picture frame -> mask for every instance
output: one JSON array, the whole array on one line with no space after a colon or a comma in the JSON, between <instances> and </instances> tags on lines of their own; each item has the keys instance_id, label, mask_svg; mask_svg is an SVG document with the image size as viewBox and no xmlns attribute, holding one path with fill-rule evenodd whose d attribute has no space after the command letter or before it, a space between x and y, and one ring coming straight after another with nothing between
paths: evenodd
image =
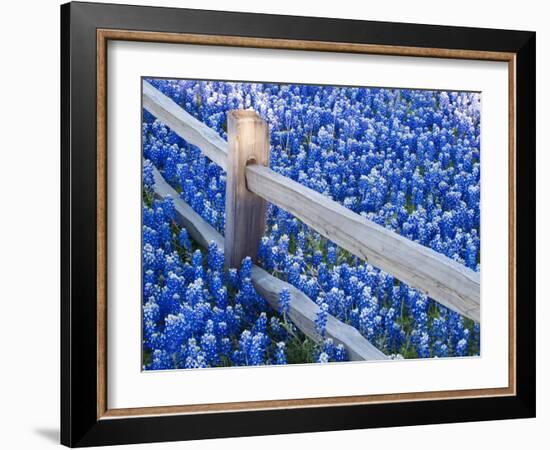
<instances>
[{"instance_id":1,"label":"picture frame","mask_svg":"<svg viewBox=\"0 0 550 450\"><path fill-rule=\"evenodd\" d=\"M535 150L535 32L379 22L73 2L61 6L61 428L61 444L73 447L322 431L535 417ZM508 254L509 258L508 311L508 387L325 397L211 403L112 409L107 402L107 364L108 321L107 294L107 170L108 121L107 116L107 43L112 41L151 42L160 44L291 50L297 53L311 51L339 54L356 54L505 62L508 66L508 184Z\"/></svg>"}]
</instances>

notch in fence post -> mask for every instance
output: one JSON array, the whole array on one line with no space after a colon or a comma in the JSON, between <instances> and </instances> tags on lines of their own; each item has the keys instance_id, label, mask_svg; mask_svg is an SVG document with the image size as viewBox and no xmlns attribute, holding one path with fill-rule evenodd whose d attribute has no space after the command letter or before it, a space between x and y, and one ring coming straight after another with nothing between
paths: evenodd
<instances>
[{"instance_id":1,"label":"notch in fence post","mask_svg":"<svg viewBox=\"0 0 550 450\"><path fill-rule=\"evenodd\" d=\"M266 122L253 111L241 110L231 110L227 117L228 142L225 221L225 237L224 241L225 257L225 265L229 268L239 268L243 259L248 256L255 262L257 257L260 241L265 231L267 203L264 199L249 191L246 184L246 168L247 164L269 165L269 130Z\"/></svg>"}]
</instances>

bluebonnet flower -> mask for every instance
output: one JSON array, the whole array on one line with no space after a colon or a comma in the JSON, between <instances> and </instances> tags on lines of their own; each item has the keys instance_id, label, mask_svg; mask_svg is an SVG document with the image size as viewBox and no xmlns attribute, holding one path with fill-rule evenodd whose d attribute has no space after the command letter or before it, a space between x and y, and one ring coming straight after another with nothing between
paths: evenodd
<instances>
[{"instance_id":1,"label":"bluebonnet flower","mask_svg":"<svg viewBox=\"0 0 550 450\"><path fill-rule=\"evenodd\" d=\"M189 369L190 368L203 368L207 367L207 360L206 356L199 346L194 338L190 338L188 341L187 346L185 350L185 358L184 367Z\"/></svg>"},{"instance_id":2,"label":"bluebonnet flower","mask_svg":"<svg viewBox=\"0 0 550 450\"><path fill-rule=\"evenodd\" d=\"M216 336L212 333L205 333L201 338L201 347L203 350L207 365L214 366L219 363L219 355L217 341Z\"/></svg>"},{"instance_id":3,"label":"bluebonnet flower","mask_svg":"<svg viewBox=\"0 0 550 450\"><path fill-rule=\"evenodd\" d=\"M247 257L243 259L240 271L239 272L240 279L250 278L251 277L252 265L252 261L250 257Z\"/></svg>"},{"instance_id":4,"label":"bluebonnet flower","mask_svg":"<svg viewBox=\"0 0 550 450\"><path fill-rule=\"evenodd\" d=\"M263 364L265 355L265 347L266 337L263 333L259 332L253 336L249 351L247 357L249 365L259 365Z\"/></svg>"},{"instance_id":5,"label":"bluebonnet flower","mask_svg":"<svg viewBox=\"0 0 550 450\"><path fill-rule=\"evenodd\" d=\"M279 365L283 365L287 364L286 354L285 353L286 347L285 343L281 341L276 344L275 355L275 364Z\"/></svg>"},{"instance_id":6,"label":"bluebonnet flower","mask_svg":"<svg viewBox=\"0 0 550 450\"><path fill-rule=\"evenodd\" d=\"M346 361L347 359L347 353L345 347L341 344L337 344L334 350L334 356L333 356L335 361L338 362Z\"/></svg>"},{"instance_id":7,"label":"bluebonnet flower","mask_svg":"<svg viewBox=\"0 0 550 450\"><path fill-rule=\"evenodd\" d=\"M150 366L150 370L156 370L169 369L173 368L173 362L169 354L166 350L156 349L153 353L152 358L152 362Z\"/></svg>"},{"instance_id":8,"label":"bluebonnet flower","mask_svg":"<svg viewBox=\"0 0 550 450\"><path fill-rule=\"evenodd\" d=\"M284 314L288 314L289 310L290 304L291 299L289 290L285 288L280 292L279 297L279 309L280 313Z\"/></svg>"},{"instance_id":9,"label":"bluebonnet flower","mask_svg":"<svg viewBox=\"0 0 550 450\"><path fill-rule=\"evenodd\" d=\"M223 252L219 250L215 242L211 242L209 245L207 258L208 262L208 266L211 270L219 272L223 271L224 261L224 256Z\"/></svg>"},{"instance_id":10,"label":"bluebonnet flower","mask_svg":"<svg viewBox=\"0 0 550 450\"><path fill-rule=\"evenodd\" d=\"M147 188L151 189L154 185L153 166L153 165L150 160L145 160L143 164L143 185Z\"/></svg>"},{"instance_id":11,"label":"bluebonnet flower","mask_svg":"<svg viewBox=\"0 0 550 450\"><path fill-rule=\"evenodd\" d=\"M316 329L319 334L324 337L326 333L326 328L328 320L328 313L329 307L327 303L322 303L319 308L315 321Z\"/></svg>"},{"instance_id":12,"label":"bluebonnet flower","mask_svg":"<svg viewBox=\"0 0 550 450\"><path fill-rule=\"evenodd\" d=\"M196 250L193 254L192 260L192 264L194 273L194 280L204 279L204 276L203 257L201 252L200 250Z\"/></svg>"},{"instance_id":13,"label":"bluebonnet flower","mask_svg":"<svg viewBox=\"0 0 550 450\"><path fill-rule=\"evenodd\" d=\"M328 264L335 266L337 262L337 254L336 247L332 245L329 245L327 249L327 260Z\"/></svg>"},{"instance_id":14,"label":"bluebonnet flower","mask_svg":"<svg viewBox=\"0 0 550 450\"><path fill-rule=\"evenodd\" d=\"M457 342L456 348L456 352L457 356L463 356L466 354L467 350L467 346L468 344L466 339L464 337Z\"/></svg>"},{"instance_id":15,"label":"bluebonnet flower","mask_svg":"<svg viewBox=\"0 0 550 450\"><path fill-rule=\"evenodd\" d=\"M191 245L190 241L189 236L186 229L185 228L181 228L178 235L178 244L183 248L188 251L192 250L191 249Z\"/></svg>"},{"instance_id":16,"label":"bluebonnet flower","mask_svg":"<svg viewBox=\"0 0 550 450\"><path fill-rule=\"evenodd\" d=\"M179 349L184 340L189 332L189 328L186 323L185 316L181 313L177 315L169 314L165 319L165 340L166 338L165 348L172 353Z\"/></svg>"}]
</instances>

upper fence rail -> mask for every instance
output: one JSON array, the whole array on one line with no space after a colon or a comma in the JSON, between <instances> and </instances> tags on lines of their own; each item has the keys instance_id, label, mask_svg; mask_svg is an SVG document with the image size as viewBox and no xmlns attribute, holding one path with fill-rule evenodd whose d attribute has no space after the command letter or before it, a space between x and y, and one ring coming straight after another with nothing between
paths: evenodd
<instances>
[{"instance_id":1,"label":"upper fence rail","mask_svg":"<svg viewBox=\"0 0 550 450\"><path fill-rule=\"evenodd\" d=\"M358 257L395 277L454 311L477 322L480 320L480 278L478 273L449 258L383 227L348 209L342 205L323 195L273 171L268 167L252 164L245 167L246 187L255 194L292 214L326 238ZM228 143L214 131L185 111L173 101L144 80L143 85L143 107L188 142L200 148L207 157L226 170L227 166Z\"/></svg>"}]
</instances>

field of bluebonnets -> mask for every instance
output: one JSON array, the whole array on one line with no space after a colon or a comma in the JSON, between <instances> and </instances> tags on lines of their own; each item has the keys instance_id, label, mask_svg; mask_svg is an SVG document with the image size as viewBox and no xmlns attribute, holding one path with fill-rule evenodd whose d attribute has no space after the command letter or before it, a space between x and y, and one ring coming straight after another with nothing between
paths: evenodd
<instances>
[{"instance_id":1,"label":"field of bluebonnets","mask_svg":"<svg viewBox=\"0 0 550 450\"><path fill-rule=\"evenodd\" d=\"M254 109L268 122L271 134L271 168L329 197L373 221L479 271L480 249L480 95L475 93L416 90L150 79L151 83L196 118L226 137L226 112L234 108ZM175 225L173 201L153 199L151 165L156 166L187 203L222 234L224 230L225 173L201 153L200 149L187 143L144 110L143 115L143 339L143 366L147 370L346 361L346 350L328 339L315 344L296 328L288 316L289 292L281 293L281 311L274 311L255 291L250 279L251 261L246 259L239 271L224 271L223 254L213 243L207 251L199 249L185 230ZM323 336L328 313L353 326L385 354L398 358L423 358L479 355L480 325L442 306L389 275L350 255L281 209L270 205L268 212L268 228L261 242L259 265L300 289L321 307L315 326Z\"/></svg>"}]
</instances>

